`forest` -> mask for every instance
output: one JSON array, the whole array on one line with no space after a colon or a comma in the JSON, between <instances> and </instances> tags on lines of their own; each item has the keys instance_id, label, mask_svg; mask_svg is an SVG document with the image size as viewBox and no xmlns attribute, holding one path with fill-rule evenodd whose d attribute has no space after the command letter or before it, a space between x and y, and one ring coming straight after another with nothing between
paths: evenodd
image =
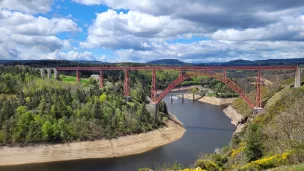
<instances>
[{"instance_id":1,"label":"forest","mask_svg":"<svg viewBox=\"0 0 304 171\"><path fill-rule=\"evenodd\" d=\"M131 90L131 94L134 101L126 102L123 96L123 88L122 84L118 82L102 89L99 88L96 80L91 79L85 84L66 83L52 79L46 79L40 78L40 73L29 67L6 67L0 67L0 145L24 145L38 143L54 143L76 141L91 140L107 138L112 138L124 135L146 132L162 126L161 119L152 117L145 107L145 99L146 95L141 84L137 83L132 85ZM160 109L162 115L167 111L163 102Z\"/></svg>"}]
</instances>

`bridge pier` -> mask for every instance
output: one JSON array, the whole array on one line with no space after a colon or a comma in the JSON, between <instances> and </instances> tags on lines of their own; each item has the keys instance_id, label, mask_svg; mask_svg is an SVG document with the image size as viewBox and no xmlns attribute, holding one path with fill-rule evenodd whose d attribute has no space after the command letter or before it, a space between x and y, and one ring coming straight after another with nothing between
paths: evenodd
<instances>
[{"instance_id":1,"label":"bridge pier","mask_svg":"<svg viewBox=\"0 0 304 171\"><path fill-rule=\"evenodd\" d=\"M103 88L104 87L103 83L104 81L103 76L103 72L104 71L100 70L99 84L100 88Z\"/></svg>"},{"instance_id":2,"label":"bridge pier","mask_svg":"<svg viewBox=\"0 0 304 171\"><path fill-rule=\"evenodd\" d=\"M76 70L76 80L78 84L80 81L80 74L79 70Z\"/></svg>"},{"instance_id":3,"label":"bridge pier","mask_svg":"<svg viewBox=\"0 0 304 171\"><path fill-rule=\"evenodd\" d=\"M155 103L150 102L150 103L146 105L146 106L150 113L150 115L156 119L157 119L157 114L159 110L159 103L153 104Z\"/></svg>"},{"instance_id":4,"label":"bridge pier","mask_svg":"<svg viewBox=\"0 0 304 171\"><path fill-rule=\"evenodd\" d=\"M48 77L49 80L51 77L51 69L47 69Z\"/></svg>"},{"instance_id":5,"label":"bridge pier","mask_svg":"<svg viewBox=\"0 0 304 171\"><path fill-rule=\"evenodd\" d=\"M59 80L59 71L56 70L56 69L52 69L54 70L54 79Z\"/></svg>"},{"instance_id":6,"label":"bridge pier","mask_svg":"<svg viewBox=\"0 0 304 171\"><path fill-rule=\"evenodd\" d=\"M130 88L129 84L128 71L127 69L124 69L124 75L125 73L124 82L124 96L126 97L130 96Z\"/></svg>"},{"instance_id":7,"label":"bridge pier","mask_svg":"<svg viewBox=\"0 0 304 171\"><path fill-rule=\"evenodd\" d=\"M295 75L295 82L294 87L297 88L301 87L301 73L302 69L301 68L297 68Z\"/></svg>"},{"instance_id":8,"label":"bridge pier","mask_svg":"<svg viewBox=\"0 0 304 171\"><path fill-rule=\"evenodd\" d=\"M261 86L261 71L260 68L257 72L256 87L256 107L258 108L262 108L262 101Z\"/></svg>"},{"instance_id":9,"label":"bridge pier","mask_svg":"<svg viewBox=\"0 0 304 171\"><path fill-rule=\"evenodd\" d=\"M44 69L39 69L40 71L41 77L43 78L45 76Z\"/></svg>"},{"instance_id":10,"label":"bridge pier","mask_svg":"<svg viewBox=\"0 0 304 171\"><path fill-rule=\"evenodd\" d=\"M156 71L153 67L152 72L152 79L151 94L151 99L154 99L157 95L156 79Z\"/></svg>"}]
</instances>

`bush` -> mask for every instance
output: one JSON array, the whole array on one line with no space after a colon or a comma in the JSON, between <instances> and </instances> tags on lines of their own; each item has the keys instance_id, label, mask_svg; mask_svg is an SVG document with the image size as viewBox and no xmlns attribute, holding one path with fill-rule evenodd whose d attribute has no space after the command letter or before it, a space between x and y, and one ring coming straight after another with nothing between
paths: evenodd
<instances>
[{"instance_id":1,"label":"bush","mask_svg":"<svg viewBox=\"0 0 304 171\"><path fill-rule=\"evenodd\" d=\"M245 137L246 146L245 151L244 151L247 158L249 162L256 160L262 157L262 138L260 129L258 125L257 124L253 124L248 127L248 133L246 139Z\"/></svg>"},{"instance_id":2,"label":"bush","mask_svg":"<svg viewBox=\"0 0 304 171\"><path fill-rule=\"evenodd\" d=\"M206 160L200 159L195 162L195 167L201 167L199 168L204 169L210 171L220 171L219 165L218 167L214 162L210 161L212 160Z\"/></svg>"},{"instance_id":3,"label":"bush","mask_svg":"<svg viewBox=\"0 0 304 171\"><path fill-rule=\"evenodd\" d=\"M296 149L292 151L294 152L290 155L289 159L290 163L303 163L304 161L304 149Z\"/></svg>"},{"instance_id":4,"label":"bush","mask_svg":"<svg viewBox=\"0 0 304 171\"><path fill-rule=\"evenodd\" d=\"M215 154L211 154L210 157L216 164L217 165L220 167L224 167L222 166L228 161L227 157L219 154L213 153Z\"/></svg>"},{"instance_id":5,"label":"bush","mask_svg":"<svg viewBox=\"0 0 304 171\"><path fill-rule=\"evenodd\" d=\"M166 164L166 163L162 165L157 164L156 167L155 171L178 171L182 170L183 167L182 164L175 162L172 164Z\"/></svg>"},{"instance_id":6,"label":"bush","mask_svg":"<svg viewBox=\"0 0 304 171\"><path fill-rule=\"evenodd\" d=\"M188 168L180 171L207 171L200 168L194 168L190 169Z\"/></svg>"},{"instance_id":7,"label":"bush","mask_svg":"<svg viewBox=\"0 0 304 171\"><path fill-rule=\"evenodd\" d=\"M142 168L138 169L138 171L154 171L152 169L146 168Z\"/></svg>"},{"instance_id":8,"label":"bush","mask_svg":"<svg viewBox=\"0 0 304 171\"><path fill-rule=\"evenodd\" d=\"M267 169L280 166L280 165L284 165L288 163L288 157L293 153L289 151L281 154L277 154L273 156L268 157L258 160L252 162L240 168L240 171L254 170L258 170Z\"/></svg>"}]
</instances>

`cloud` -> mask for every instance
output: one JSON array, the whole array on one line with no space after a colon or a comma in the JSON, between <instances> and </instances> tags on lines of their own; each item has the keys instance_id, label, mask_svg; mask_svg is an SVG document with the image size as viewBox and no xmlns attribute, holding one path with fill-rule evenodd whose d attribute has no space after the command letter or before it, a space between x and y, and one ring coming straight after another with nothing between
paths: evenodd
<instances>
[{"instance_id":1,"label":"cloud","mask_svg":"<svg viewBox=\"0 0 304 171\"><path fill-rule=\"evenodd\" d=\"M87 51L83 52L78 52L74 51L64 52L57 50L51 53L46 54L42 56L41 55L41 59L45 59L60 60L79 60L96 61L100 61L105 59L106 57L107 56L102 56L99 58L94 55L93 54L93 53Z\"/></svg>"},{"instance_id":2,"label":"cloud","mask_svg":"<svg viewBox=\"0 0 304 171\"><path fill-rule=\"evenodd\" d=\"M54 18L50 19L40 16L36 17L32 15L28 14L24 14L19 12L13 12L5 10L0 10L0 33L1 31L0 40L0 59L37 59L41 54L50 53L59 49L65 48L69 48L70 46L69 40L62 40L56 37L56 34L64 32L76 32L81 30L74 21L64 18Z\"/></svg>"},{"instance_id":3,"label":"cloud","mask_svg":"<svg viewBox=\"0 0 304 171\"><path fill-rule=\"evenodd\" d=\"M204 32L204 29L199 27L192 23L185 20L179 19L172 19L167 16L162 16L156 17L151 15L133 11L129 11L127 14L122 13L118 13L112 10L108 10L108 11L98 14L92 26L89 28L87 40L82 45L85 47L103 47L113 49L149 49L151 45L151 41L155 41L158 39L165 39L176 38L177 36L191 32Z\"/></svg>"},{"instance_id":4,"label":"cloud","mask_svg":"<svg viewBox=\"0 0 304 171\"><path fill-rule=\"evenodd\" d=\"M134 61L145 62L158 59L175 59L177 58L183 61L192 62L216 62L214 61L222 62L239 59L252 60L266 59L273 58L304 58L304 54L302 52L304 49L304 42L292 41L247 41L243 42L239 41L226 41L211 40L207 41L201 41L188 44L176 43L172 44L166 43L157 44L153 46L152 50L147 51L145 50L131 50L133 49L118 50L116 53L116 61L123 62L130 61Z\"/></svg>"},{"instance_id":5,"label":"cloud","mask_svg":"<svg viewBox=\"0 0 304 171\"><path fill-rule=\"evenodd\" d=\"M53 0L0 0L0 9L5 9L19 11L26 13L34 14L35 13L45 13L50 11L52 6Z\"/></svg>"},{"instance_id":6,"label":"cloud","mask_svg":"<svg viewBox=\"0 0 304 171\"><path fill-rule=\"evenodd\" d=\"M264 26L279 21L281 16L286 13L293 14L301 14L304 1L294 0L279 0L274 3L272 0L266 0L262 1L258 0L245 1L233 0L212 0L214 1L206 0L166 0L166 3L162 0L144 0L140 1L126 0L72 0L75 2L87 5L96 5L103 4L108 6L113 9L125 9L150 14L156 16L171 16L175 18L185 19L194 22L201 24L201 25L210 29L225 28L236 27L245 29ZM259 14L261 13L269 14L262 17Z\"/></svg>"},{"instance_id":7,"label":"cloud","mask_svg":"<svg viewBox=\"0 0 304 171\"><path fill-rule=\"evenodd\" d=\"M221 30L217 31L211 35L213 39L224 40L278 40L302 41L304 40L304 15L300 15L302 16L292 17L285 17L279 22L260 28L252 28L243 30L239 30L232 28L233 29Z\"/></svg>"},{"instance_id":8,"label":"cloud","mask_svg":"<svg viewBox=\"0 0 304 171\"><path fill-rule=\"evenodd\" d=\"M156 59L170 58L196 62L227 61L237 59L247 59L251 60L275 58L291 58L304 57L302 52L304 47L303 43L304 33L304 17L302 13L304 2L295 0L286 1L282 0L275 3L269 0L261 1L244 1L230 0L224 1L216 0L212 1L202 0L183 0L179 1L171 0L167 0L166 3L160 0L149 1L145 0L138 2L133 1L111 0L74 0L75 2L87 5L106 5L113 9L127 9L128 11L124 13L111 10L97 14L93 24L89 28L87 39L81 45L87 48L96 48L100 47L114 50L116 57L113 61L124 62L129 61L144 62ZM182 43L176 39L191 39L193 36L206 37L211 39L208 41L195 41L192 43Z\"/></svg>"},{"instance_id":9,"label":"cloud","mask_svg":"<svg viewBox=\"0 0 304 171\"><path fill-rule=\"evenodd\" d=\"M34 15L25 14L18 12L13 12L5 10L1 10L0 13L0 23L1 21L0 29L5 30L8 32L29 35L54 35L61 32L73 32L80 31L82 30L78 27L76 23L70 19L62 18L55 18L49 19L41 16L37 17L33 16Z\"/></svg>"}]
</instances>

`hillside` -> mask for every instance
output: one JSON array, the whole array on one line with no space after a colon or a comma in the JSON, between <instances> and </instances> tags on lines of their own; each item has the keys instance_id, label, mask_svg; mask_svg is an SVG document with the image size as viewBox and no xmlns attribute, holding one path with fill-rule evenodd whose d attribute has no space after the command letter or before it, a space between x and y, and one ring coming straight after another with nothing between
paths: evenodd
<instances>
[{"instance_id":1,"label":"hillside","mask_svg":"<svg viewBox=\"0 0 304 171\"><path fill-rule=\"evenodd\" d=\"M147 64L162 65L181 65L179 66L185 65L189 65L191 64L180 61L176 59L163 59L159 60L156 60L148 62L147 63Z\"/></svg>"},{"instance_id":2,"label":"hillside","mask_svg":"<svg viewBox=\"0 0 304 171\"><path fill-rule=\"evenodd\" d=\"M95 79L89 79L82 84L68 82L68 78L62 82L57 80L40 78L40 75L33 68L25 67L0 67L0 146L9 146L37 144L93 140L119 137L120 136L147 132L162 126L161 120L152 116L145 107L145 96L142 85L138 84L131 87L131 96L138 103L126 102L123 95L122 84L118 82L100 89Z\"/></svg>"},{"instance_id":3,"label":"hillside","mask_svg":"<svg viewBox=\"0 0 304 171\"><path fill-rule=\"evenodd\" d=\"M237 112L245 118L244 123L237 125L243 128L239 133L234 134L230 143L226 146L220 149L217 149L215 153L202 155L195 163L192 169L185 169L189 171L199 167L208 171L233 170L245 171L249 170L251 171L277 168L273 170L286 170L286 168L293 168L296 170L304 170L303 164L304 160L304 112L303 108L304 102L304 86L297 89L293 88L292 79L287 80L276 84L263 87L263 102L265 110L258 114L254 114L243 99L237 99L232 105ZM179 164L175 164L172 166L160 169L162 170L180 170L184 169ZM249 98L254 98L255 91L248 94Z\"/></svg>"},{"instance_id":4,"label":"hillside","mask_svg":"<svg viewBox=\"0 0 304 171\"><path fill-rule=\"evenodd\" d=\"M295 58L293 59L276 59L258 60L254 61L246 60L235 60L227 62L221 62L201 63L187 63L180 61L176 59L166 59L158 60L147 62L147 64L164 65L185 65L204 66L246 66L250 65L248 66L256 65L254 66L261 65L291 65L304 64L304 59L302 58Z\"/></svg>"}]
</instances>

